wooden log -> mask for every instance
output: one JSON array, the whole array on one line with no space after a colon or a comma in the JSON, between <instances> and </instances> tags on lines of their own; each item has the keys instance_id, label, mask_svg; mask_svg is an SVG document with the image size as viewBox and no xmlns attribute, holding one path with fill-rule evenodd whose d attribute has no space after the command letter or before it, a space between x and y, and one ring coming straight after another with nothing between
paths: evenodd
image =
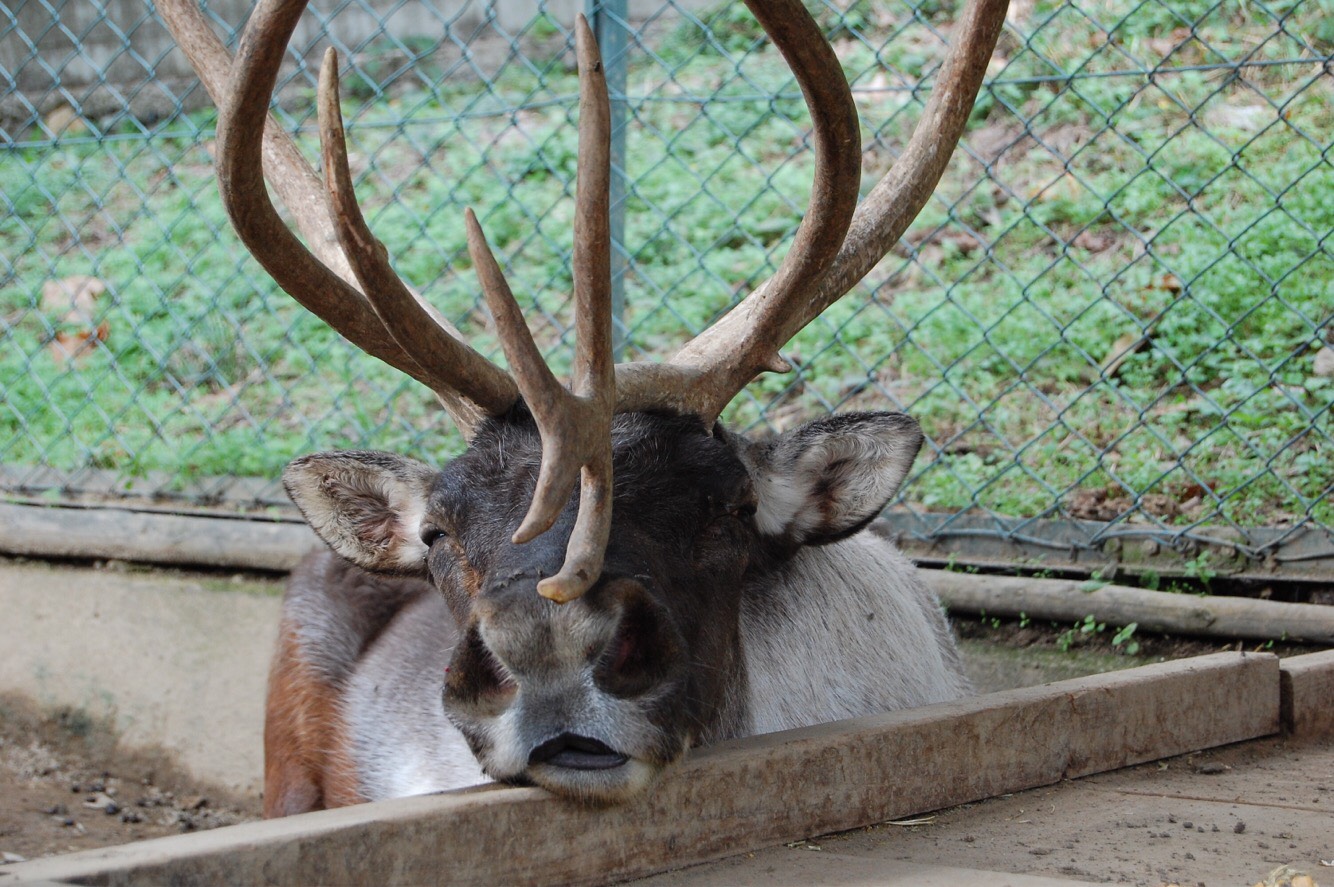
<instances>
[{"instance_id":1,"label":"wooden log","mask_svg":"<svg viewBox=\"0 0 1334 887\"><path fill-rule=\"evenodd\" d=\"M1334 644L1334 607L1229 597L1176 594L1112 585L1086 590L1088 583L1069 580L1038 579L919 570L950 611L1016 618L1023 614L1032 619L1075 623L1091 614L1097 621L1123 627L1133 622L1146 631L1205 636Z\"/></svg>"},{"instance_id":2,"label":"wooden log","mask_svg":"<svg viewBox=\"0 0 1334 887\"><path fill-rule=\"evenodd\" d=\"M122 510L41 507L0 503L0 554L57 559L111 559L155 564L289 572L305 554L324 545L306 525L287 521L263 521ZM1074 622L1088 615L1120 627L1136 621L1144 631L1236 638L1281 639L1298 642L1334 644L1334 607L1232 598L1173 594L1109 585L1087 593L1082 582L921 570L921 574L952 611L1014 618L1025 612L1030 618Z\"/></svg>"},{"instance_id":3,"label":"wooden log","mask_svg":"<svg viewBox=\"0 0 1334 887\"><path fill-rule=\"evenodd\" d=\"M199 517L161 513L144 513L111 508L51 508L0 503L0 554L53 559L108 559L166 565L214 567L282 572L290 571L305 553L324 545L304 523Z\"/></svg>"},{"instance_id":4,"label":"wooden log","mask_svg":"<svg viewBox=\"0 0 1334 887\"><path fill-rule=\"evenodd\" d=\"M1273 655L1228 653L1150 666L913 710L750 738L705 749L671 769L646 796L624 805L599 810L560 800L540 790L493 787L351 807L0 867L0 885L52 880L112 885L253 883L462 884L608 883L809 836L862 826L1139 762L1275 733L1279 725L1279 664Z\"/></svg>"}]
</instances>

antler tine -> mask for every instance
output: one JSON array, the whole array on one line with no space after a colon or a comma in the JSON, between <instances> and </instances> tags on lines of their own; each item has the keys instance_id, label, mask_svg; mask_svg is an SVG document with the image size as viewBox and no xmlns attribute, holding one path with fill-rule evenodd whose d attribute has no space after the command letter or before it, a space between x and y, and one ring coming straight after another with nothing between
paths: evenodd
<instances>
[{"instance_id":1,"label":"antler tine","mask_svg":"<svg viewBox=\"0 0 1334 887\"><path fill-rule=\"evenodd\" d=\"M218 143L219 188L235 230L251 252L283 289L358 347L430 386L466 435L470 436L483 415L503 413L517 398L517 392L504 373L463 344L458 333L437 311L407 290L431 326L455 341L468 357L467 366L485 365L460 384L441 384L442 372L426 368L390 334L366 298L349 282L356 277L339 245L334 222L324 205L321 181L287 134L275 124L266 125L269 99L287 43L305 2L264 2L250 18L234 64L193 1L159 0L163 17L219 108ZM273 186L310 245L309 251L287 228L267 196L264 168L272 173Z\"/></svg>"},{"instance_id":2,"label":"antler tine","mask_svg":"<svg viewBox=\"0 0 1334 887\"><path fill-rule=\"evenodd\" d=\"M616 407L615 372L612 339L612 289L610 263L610 150L611 128L609 96L597 42L583 13L576 16L576 49L580 83L578 168L572 266L576 320L576 354L572 391L585 406L582 432L587 445L582 466L579 509L562 570L538 584L539 593L558 601L582 595L600 575L610 531L613 496L611 422Z\"/></svg>"},{"instance_id":3,"label":"antler tine","mask_svg":"<svg viewBox=\"0 0 1334 887\"><path fill-rule=\"evenodd\" d=\"M544 362L473 212L465 213L469 249L513 374L541 432L544 452L530 509L512 539L516 544L529 541L552 527L574 489L576 475L581 476L579 508L561 571L538 582L538 593L561 604L582 596L600 576L610 529L612 501L611 421L615 408L615 380L611 341L611 300L609 210L610 176L610 112L605 80L594 37L582 14L576 24L580 88L579 147L573 267L577 343L572 391L561 386Z\"/></svg>"},{"instance_id":4,"label":"antler tine","mask_svg":"<svg viewBox=\"0 0 1334 887\"><path fill-rule=\"evenodd\" d=\"M292 137L278 126L265 126L263 146L265 166L278 171L272 184L281 201L293 214L296 225L313 249L335 274L349 282L354 279L350 267L339 251L332 247L336 242L331 221L324 210L319 177L297 148ZM232 62L231 56L208 24L196 2L192 0L158 0L156 8L205 87L216 107L221 108L225 101Z\"/></svg>"},{"instance_id":5,"label":"antler tine","mask_svg":"<svg viewBox=\"0 0 1334 887\"><path fill-rule=\"evenodd\" d=\"M836 256L826 261L827 254L813 250L807 274L786 276L783 269L680 351L667 365L628 364L617 367L619 410L664 406L697 413L709 422L759 371L787 369L776 352L798 332L854 286L885 255L922 208L938 182L964 128L1003 23L1008 0L972 0L956 29L956 36L925 111L904 153L856 212ZM779 29L770 30L765 18L781 4L747 1L779 48ZM821 74L820 81L840 83L839 98L851 106L851 97L836 61L837 75ZM792 10L787 25L800 21L803 34L815 25L802 10ZM860 163L860 151L856 142L843 149L854 166ZM822 36L808 41L825 45ZM788 258L800 250L795 244ZM817 152L821 144L817 125ZM811 94L803 80L809 103Z\"/></svg>"},{"instance_id":6,"label":"antler tine","mask_svg":"<svg viewBox=\"0 0 1334 887\"><path fill-rule=\"evenodd\" d=\"M883 179L873 188L855 215L846 241L829 273L800 313L784 326L793 328L790 336L854 287L893 247L930 198L966 126L1005 20L1010 0L971 0L960 20L956 23L952 43L924 111L905 150Z\"/></svg>"},{"instance_id":7,"label":"antler tine","mask_svg":"<svg viewBox=\"0 0 1334 887\"><path fill-rule=\"evenodd\" d=\"M468 246L484 297L493 316L500 341L510 365L510 369L542 433L543 451L538 483L527 514L513 536L515 544L530 541L551 527L573 491L580 463L574 459L576 448L570 445L581 431L571 408L574 398L553 375L533 340L520 309L473 212L470 208L465 213Z\"/></svg>"},{"instance_id":8,"label":"antler tine","mask_svg":"<svg viewBox=\"0 0 1334 887\"><path fill-rule=\"evenodd\" d=\"M397 343L409 354L430 356L430 361L418 360L423 376L434 391L458 391L493 414L504 413L517 399L519 393L512 379L433 320L423 303L393 271L385 248L371 233L357 202L349 166L338 89L338 57L333 47L327 48L319 74L318 115L329 211L335 225L338 240L372 309Z\"/></svg>"},{"instance_id":9,"label":"antler tine","mask_svg":"<svg viewBox=\"0 0 1334 887\"><path fill-rule=\"evenodd\" d=\"M792 69L811 115L817 167L806 213L792 245L776 273L720 321L685 346L667 365L624 365L618 370L619 410L664 406L699 414L708 424L757 373L766 370L785 372L791 368L777 352L787 339L778 339L783 318L793 300L817 286L839 251L857 204L861 170L861 153L858 117L851 92L836 55L801 0L746 0L747 5Z\"/></svg>"}]
</instances>

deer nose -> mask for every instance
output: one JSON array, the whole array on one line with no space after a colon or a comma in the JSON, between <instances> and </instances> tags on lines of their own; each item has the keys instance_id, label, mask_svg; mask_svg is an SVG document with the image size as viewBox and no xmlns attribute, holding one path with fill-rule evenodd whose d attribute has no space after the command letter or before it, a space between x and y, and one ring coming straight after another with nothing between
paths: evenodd
<instances>
[{"instance_id":1,"label":"deer nose","mask_svg":"<svg viewBox=\"0 0 1334 887\"><path fill-rule=\"evenodd\" d=\"M544 764L578 770L600 770L611 769L625 764L629 757L615 751L599 740L571 733L565 732L540 744L529 753L529 766Z\"/></svg>"}]
</instances>

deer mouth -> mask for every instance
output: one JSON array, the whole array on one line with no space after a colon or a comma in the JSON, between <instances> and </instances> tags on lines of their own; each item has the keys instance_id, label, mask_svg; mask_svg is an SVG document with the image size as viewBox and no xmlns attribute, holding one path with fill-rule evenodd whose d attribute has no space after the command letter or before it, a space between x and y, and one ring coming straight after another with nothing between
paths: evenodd
<instances>
[{"instance_id":1,"label":"deer mouth","mask_svg":"<svg viewBox=\"0 0 1334 887\"><path fill-rule=\"evenodd\" d=\"M575 770L610 770L626 764L629 759L627 755L618 752L596 739L569 733L563 733L538 745L529 755L529 766L544 765Z\"/></svg>"}]
</instances>

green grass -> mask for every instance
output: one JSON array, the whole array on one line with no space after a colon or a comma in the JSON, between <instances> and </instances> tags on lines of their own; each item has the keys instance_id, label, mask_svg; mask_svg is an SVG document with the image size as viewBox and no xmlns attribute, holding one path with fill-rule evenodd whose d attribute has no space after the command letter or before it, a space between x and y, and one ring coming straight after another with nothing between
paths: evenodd
<instances>
[{"instance_id":1,"label":"green grass","mask_svg":"<svg viewBox=\"0 0 1334 887\"><path fill-rule=\"evenodd\" d=\"M789 346L801 373L759 379L727 414L736 425L784 427L830 408L904 408L919 418L931 441L907 490L907 501L929 510L988 509L1011 516L1083 515L1076 503L1091 491L1165 523L1271 525L1303 518L1334 525L1330 414L1334 383L1310 370L1334 303L1334 173L1329 160L1334 94L1318 63L1282 63L1328 53L1330 1L1057 4L1039 0L1005 33L966 143L901 249ZM461 445L420 388L348 347L276 289L234 241L212 185L209 113L173 120L150 137L87 137L9 147L0 160L0 463L110 469L130 478L161 471L178 490L215 475L275 477L287 459L312 449L370 445L444 459ZM632 358L662 358L774 271L801 217L813 161L802 148L808 119L781 61L735 4L700 17L712 34L707 52L695 23L659 28L630 68L627 322ZM506 65L488 85L450 79L424 41L405 65L371 51L346 107L362 204L400 272L491 352L463 242L462 207L475 206L542 343L559 369L568 363L569 246L576 150L573 76L559 57ZM946 28L958 5L950 0L909 8L857 0L841 13L818 7L858 94L869 181L889 167L922 110L909 86L938 63L943 47L929 28ZM43 282L82 273L108 284L97 310L112 330L108 343L74 366L57 363L44 346L62 319L41 307ZM1148 336L1111 374L1102 367L1131 341ZM546 17L528 29L548 45L559 29ZM1255 64L1237 76L1217 66L1244 57Z\"/></svg>"}]
</instances>

